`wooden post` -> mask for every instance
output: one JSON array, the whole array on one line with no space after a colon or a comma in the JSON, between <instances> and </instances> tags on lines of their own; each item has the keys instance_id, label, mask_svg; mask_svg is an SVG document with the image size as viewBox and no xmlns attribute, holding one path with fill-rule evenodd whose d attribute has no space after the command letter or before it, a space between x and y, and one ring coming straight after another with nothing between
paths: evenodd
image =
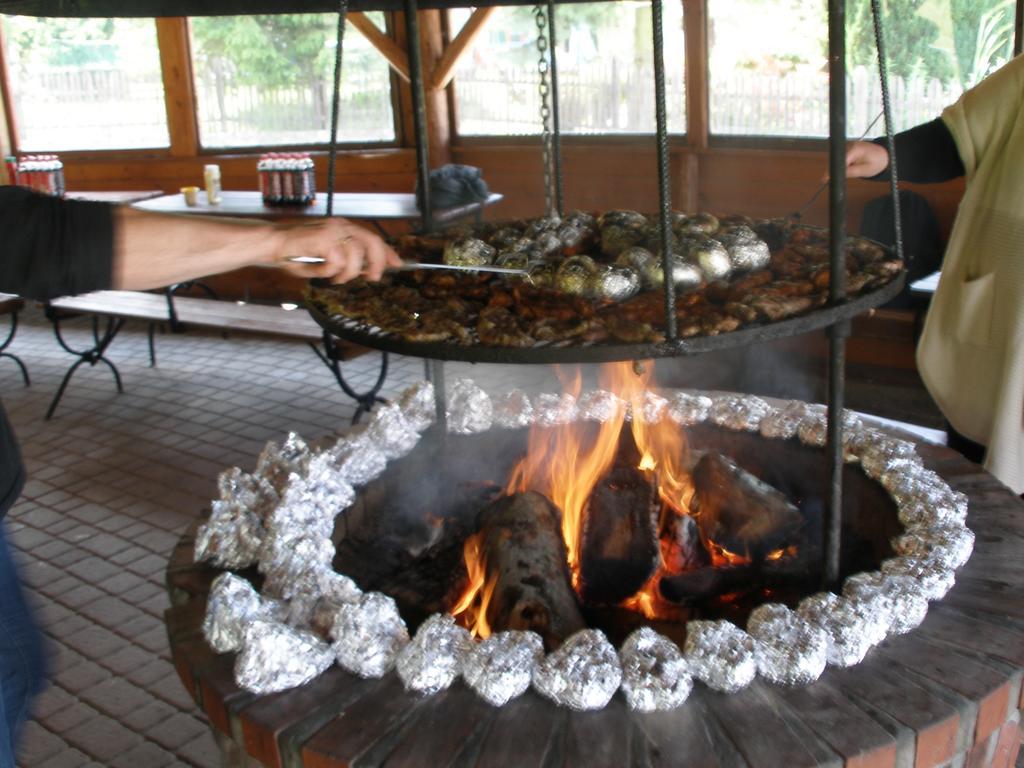
<instances>
[{"instance_id":1,"label":"wooden post","mask_svg":"<svg viewBox=\"0 0 1024 768\"><path fill-rule=\"evenodd\" d=\"M682 196L684 210L690 213L700 211L701 159L708 149L709 135L708 77L707 0L682 0L684 12L684 22L685 52L687 157L685 163L686 186Z\"/></svg>"},{"instance_id":2,"label":"wooden post","mask_svg":"<svg viewBox=\"0 0 1024 768\"><path fill-rule=\"evenodd\" d=\"M0 88L2 88L2 103L0 103L0 151L6 156L17 151L14 144L17 134L16 117L10 95L9 74L6 62L7 58L6 54L4 36L0 33ZM12 184L14 180L8 177L6 162L0 173L7 184Z\"/></svg>"},{"instance_id":3,"label":"wooden post","mask_svg":"<svg viewBox=\"0 0 1024 768\"><path fill-rule=\"evenodd\" d=\"M197 121L196 98L193 78L187 18L182 17L156 18L157 37L164 88L167 122L170 141L170 155L174 157L195 157L199 150L199 137Z\"/></svg>"},{"instance_id":4,"label":"wooden post","mask_svg":"<svg viewBox=\"0 0 1024 768\"><path fill-rule=\"evenodd\" d=\"M447 106L447 99L444 90L433 90L428 87L425 94L425 102L428 136L429 154L432 169L451 162L451 128ZM424 72L435 72L445 52L441 10L426 10L419 12L420 23L421 53Z\"/></svg>"}]
</instances>

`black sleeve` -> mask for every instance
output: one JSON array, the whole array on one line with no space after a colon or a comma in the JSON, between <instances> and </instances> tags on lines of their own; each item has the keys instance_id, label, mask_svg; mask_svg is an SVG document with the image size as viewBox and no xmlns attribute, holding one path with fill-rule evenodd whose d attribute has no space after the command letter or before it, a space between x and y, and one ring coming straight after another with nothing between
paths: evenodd
<instances>
[{"instance_id":1,"label":"black sleeve","mask_svg":"<svg viewBox=\"0 0 1024 768\"><path fill-rule=\"evenodd\" d=\"M900 180L918 183L936 183L963 176L965 169L951 133L940 117L930 122L925 123L895 135L894 139L897 161L897 172ZM882 173L870 178L874 180L889 180L891 168L887 167ZM888 150L887 138L883 137L872 140Z\"/></svg>"},{"instance_id":2,"label":"black sleeve","mask_svg":"<svg viewBox=\"0 0 1024 768\"><path fill-rule=\"evenodd\" d=\"M114 239L113 206L105 203L67 200L38 194L17 186L1 186L0 191L0 291L42 300L55 297L109 288L111 284Z\"/></svg>"}]
</instances>

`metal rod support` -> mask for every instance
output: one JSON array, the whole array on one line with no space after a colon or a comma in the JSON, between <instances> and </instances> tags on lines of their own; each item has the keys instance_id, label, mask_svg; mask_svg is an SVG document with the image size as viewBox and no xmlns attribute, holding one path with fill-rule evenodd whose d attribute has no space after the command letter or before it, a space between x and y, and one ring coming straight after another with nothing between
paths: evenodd
<instances>
[{"instance_id":1,"label":"metal rod support","mask_svg":"<svg viewBox=\"0 0 1024 768\"><path fill-rule=\"evenodd\" d=\"M830 180L829 190L830 236L830 303L835 306L845 300L846 140L845 4L845 0L829 0L828 9L829 44ZM842 512L842 416L845 376L845 341L849 326L844 321L829 328L828 383L828 422L826 446L828 488L824 534L825 561L822 582L824 586L831 586L839 579L840 567Z\"/></svg>"},{"instance_id":2,"label":"metal rod support","mask_svg":"<svg viewBox=\"0 0 1024 768\"><path fill-rule=\"evenodd\" d=\"M333 200L335 188L335 182L337 147L337 132L340 108L340 92L342 65L342 56L344 36L348 6L348 0L339 0L333 80L333 84L327 176L327 199L325 216L330 218L333 214Z\"/></svg>"},{"instance_id":3,"label":"metal rod support","mask_svg":"<svg viewBox=\"0 0 1024 768\"><path fill-rule=\"evenodd\" d=\"M657 155L659 183L660 218L664 295L666 318L666 338L673 342L677 336L677 327L675 313L675 287L672 277L673 238L671 228L671 194L668 149L668 139L663 42L662 0L651 0L653 37L653 61L654 65L657 143Z\"/></svg>"},{"instance_id":4,"label":"metal rod support","mask_svg":"<svg viewBox=\"0 0 1024 768\"><path fill-rule=\"evenodd\" d=\"M557 42L555 20L555 5L554 0L548 0L547 5L551 90L550 98L552 122L552 149L554 173L555 208L560 218L564 214L563 197L563 182L561 148L559 93L557 58Z\"/></svg>"}]
</instances>

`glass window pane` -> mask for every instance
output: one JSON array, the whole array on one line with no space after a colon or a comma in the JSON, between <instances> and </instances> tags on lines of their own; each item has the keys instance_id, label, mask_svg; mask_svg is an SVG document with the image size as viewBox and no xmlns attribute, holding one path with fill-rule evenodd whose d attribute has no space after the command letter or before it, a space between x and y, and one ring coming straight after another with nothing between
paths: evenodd
<instances>
[{"instance_id":1,"label":"glass window pane","mask_svg":"<svg viewBox=\"0 0 1024 768\"><path fill-rule=\"evenodd\" d=\"M710 130L713 134L824 137L828 134L827 9L823 0L810 5L799 0L717 0L709 5ZM969 86L1007 61L1012 56L1014 0L890 0L882 4L894 124L897 132L935 118ZM884 128L879 117L882 107L870 0L853 0L847 3L848 111L848 137L882 134Z\"/></svg>"},{"instance_id":2,"label":"glass window pane","mask_svg":"<svg viewBox=\"0 0 1024 768\"><path fill-rule=\"evenodd\" d=\"M625 134L652 133L655 129L654 87L650 3L629 1L612 3L573 3L556 6L557 60L559 87L560 128L564 134ZM464 135L518 135L539 134L541 129L537 39L538 29L530 6L498 7L457 68L454 83L459 134ZM684 56L681 2L666 2L663 13L667 106L670 132L681 133L685 131ZM453 36L469 17L469 9L456 9L449 12Z\"/></svg>"},{"instance_id":3,"label":"glass window pane","mask_svg":"<svg viewBox=\"0 0 1024 768\"><path fill-rule=\"evenodd\" d=\"M5 17L3 22L10 87L17 126L19 150L28 151L93 150L168 147L169 139L155 24L152 19L84 19Z\"/></svg>"},{"instance_id":4,"label":"glass window pane","mask_svg":"<svg viewBox=\"0 0 1024 768\"><path fill-rule=\"evenodd\" d=\"M205 147L227 147L320 144L328 142L337 18L335 14L286 14L191 18L193 57L201 145ZM338 140L344 143L395 141L389 65L352 26L347 27L344 42ZM382 12L366 14L383 30L385 26Z\"/></svg>"}]
</instances>

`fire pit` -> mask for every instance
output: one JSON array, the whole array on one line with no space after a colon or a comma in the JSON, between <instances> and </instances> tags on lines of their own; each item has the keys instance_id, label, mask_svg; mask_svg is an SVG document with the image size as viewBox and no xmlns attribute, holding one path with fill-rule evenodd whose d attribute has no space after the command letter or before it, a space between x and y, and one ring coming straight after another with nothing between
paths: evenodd
<instances>
[{"instance_id":1,"label":"fire pit","mask_svg":"<svg viewBox=\"0 0 1024 768\"><path fill-rule=\"evenodd\" d=\"M632 417L625 429L608 392L573 399L576 412L588 411L581 445L594 445L592 431L605 432L606 467L593 471L590 490L544 489L555 505L532 493L508 497L507 491L542 487L530 471L555 466L551 456L527 445L559 430L502 429L471 435L430 435L362 490L333 533L338 546L333 565L366 589L392 595L410 631L437 611L454 611L481 635L489 629L536 630L548 645L547 676L534 674L534 686L553 701L579 709L595 705L595 690L613 693L619 686L590 673L596 684L580 690L564 683L601 667L601 643L586 634L569 676L555 664L557 646L583 624L602 628L617 646L641 623L684 646L691 671L701 680L683 705L659 714L631 714L625 706L644 707L635 633L622 651L623 697L615 696L600 713L571 714L530 692L497 710L482 702L460 682L433 697L406 694L394 673L373 684L334 668L299 689L255 699L224 677L229 657L214 657L199 637L177 643L178 633L195 633L203 600L191 600L168 616L179 669L218 727L232 732L228 709L238 712L233 735L261 760L274 765L283 750L299 748L307 765L342 765L358 754L367 765L405 755L421 766L458 758L497 762L512 743L526 765L560 753L567 763L582 762L594 739L623 764L640 754L670 763L706 751L757 760L759 737L770 743L774 759L826 763L875 751L914 753L923 765L945 759L992 734L1012 709L1009 676L950 677L952 667L985 667L966 649L988 650L957 609L933 611L922 629L887 641L854 670L832 669L810 688L779 688L743 679L743 658L723 663L724 638L722 618L743 627L752 609L765 602L799 606L798 614L828 624L828 611L803 598L817 589L822 456L815 410L799 405L683 394L633 400ZM875 568L893 553L889 541L901 530L890 494L852 464L845 469L843 574ZM886 474L877 445L891 438L872 432L871 440L847 446L867 470L895 491L905 523L912 514L897 473ZM184 563L172 563L171 584L189 594L202 595L217 572ZM416 636L426 661L398 662L402 682L415 689L418 672L438 670L437 650ZM471 407L472 389L460 384L451 394L470 405L453 410L450 427L482 427L482 407ZM525 400L514 395L493 404L490 418L509 426L526 420ZM567 421L564 395L532 403L533 422ZM588 514L575 535L550 536L561 528L574 493ZM688 449L646 428L665 421L689 423ZM692 466L693 488L671 481L667 456ZM982 707L965 715L935 688L966 694ZM775 619L761 607L748 628L762 646L777 632L755 630ZM699 514L681 521L675 501L682 493L698 499ZM283 594L282 571L265 567L264 592ZM775 522L764 527L765 514L731 520L753 497ZM848 579L846 601L869 589L868 578ZM837 736L824 714L847 718L855 727ZM478 696L495 691L464 670L465 679ZM365 654L348 667L368 676L385 670L369 668ZM1020 643L995 654L1019 666ZM837 653L830 640L828 657L834 666L857 660ZM452 634L433 621L435 647ZM254 691L274 690L265 680L243 679ZM311 715L291 710L299 702L318 703ZM896 540L905 551L924 544L912 537ZM927 596L937 597L944 587L933 579ZM744 690L727 697L707 688ZM557 562L542 556L545 549L560 552ZM301 589L287 595L294 612ZM708 490L726 485L726 499ZM945 452L947 466L965 468ZM908 747L909 728L920 732ZM215 611L223 586L210 601ZM850 435L867 434L851 423Z\"/></svg>"}]
</instances>

